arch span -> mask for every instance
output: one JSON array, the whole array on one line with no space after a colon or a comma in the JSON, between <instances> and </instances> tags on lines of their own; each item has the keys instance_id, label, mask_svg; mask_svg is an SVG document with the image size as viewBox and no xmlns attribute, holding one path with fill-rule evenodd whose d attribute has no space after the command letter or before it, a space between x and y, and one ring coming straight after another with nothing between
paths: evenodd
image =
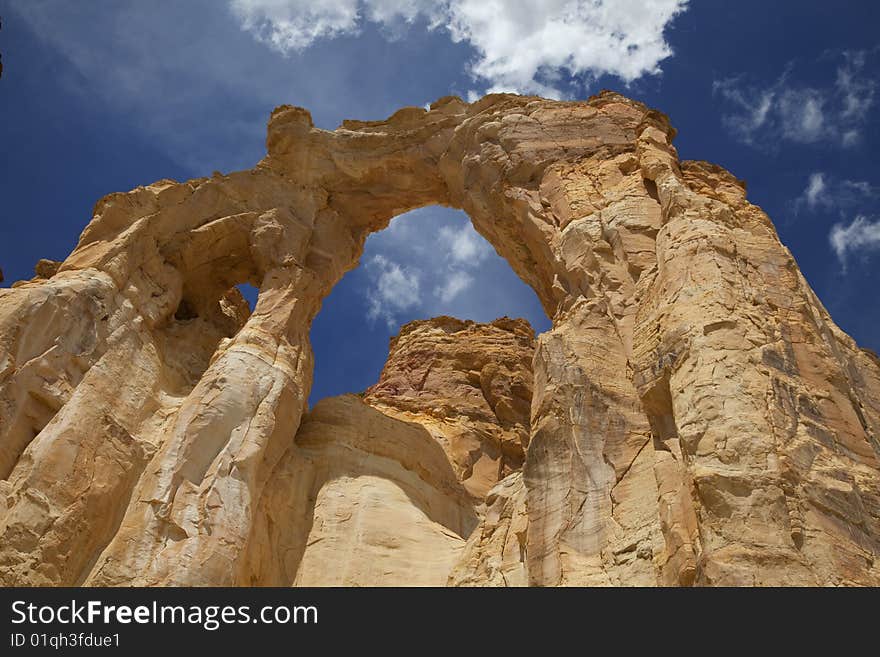
<instances>
[{"instance_id":1,"label":"arch span","mask_svg":"<svg viewBox=\"0 0 880 657\"><path fill-rule=\"evenodd\" d=\"M448 96L425 109L404 108L383 122L348 121L332 132L315 129L305 109L278 107L269 120L266 158L251 170L180 183L165 181L101 199L75 250L54 275L3 293L0 439L8 465L0 569L5 583L228 584L244 581L252 525L262 490L299 426L311 382L310 324L328 291L359 260L366 237L405 211L435 203L461 209L539 298L553 324L535 353L531 435L524 471L528 525L523 552L530 584L805 583L878 580L864 556L878 543L876 512L880 370L825 314L765 215L745 200L744 185L716 166L678 161L665 116L608 91L581 103L494 94L472 104ZM839 480L827 476L844 461L854 501L830 524L810 499L839 499ZM260 287L259 300L249 317L228 312L227 290L244 281ZM27 424L33 399L51 399L48 424L37 428ZM796 457L803 440L811 450L830 450L832 466ZM181 368L178 355L186 344L204 356ZM57 375L50 386L34 369L46 361ZM102 492L81 493L97 476ZM807 406L810 430L795 421Z\"/></svg>"}]
</instances>

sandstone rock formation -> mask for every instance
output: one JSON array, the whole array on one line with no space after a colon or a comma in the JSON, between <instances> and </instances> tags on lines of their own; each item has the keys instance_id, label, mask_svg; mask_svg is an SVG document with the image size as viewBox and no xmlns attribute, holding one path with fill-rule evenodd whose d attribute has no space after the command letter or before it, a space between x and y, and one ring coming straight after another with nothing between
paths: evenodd
<instances>
[{"instance_id":1,"label":"sandstone rock formation","mask_svg":"<svg viewBox=\"0 0 880 657\"><path fill-rule=\"evenodd\" d=\"M166 180L101 199L76 248L62 264L42 263L34 280L0 291L0 584L13 585L441 584L482 585L880 585L880 362L835 326L761 209L747 202L744 184L711 163L678 161L667 117L619 95L605 91L583 103L493 94L471 104L451 97L374 122L347 121L333 133L315 128L306 110L279 106L269 121L266 158L251 170L183 182ZM325 400L304 417L313 368L308 327L330 289L360 258L365 239L400 213L429 203L458 207L538 296L554 325L532 345L528 328L512 320L481 327L445 318L403 327L380 381L364 396ZM244 281L261 289L253 314L233 286Z\"/></svg>"},{"instance_id":2,"label":"sandstone rock formation","mask_svg":"<svg viewBox=\"0 0 880 657\"><path fill-rule=\"evenodd\" d=\"M486 326L445 317L425 322L413 322L402 327L400 334L391 341L390 355L378 383L366 392L365 401L387 415L424 426L444 449L460 481L472 494L482 497L503 477L522 468L529 437L534 334L527 321L502 318Z\"/></svg>"}]
</instances>

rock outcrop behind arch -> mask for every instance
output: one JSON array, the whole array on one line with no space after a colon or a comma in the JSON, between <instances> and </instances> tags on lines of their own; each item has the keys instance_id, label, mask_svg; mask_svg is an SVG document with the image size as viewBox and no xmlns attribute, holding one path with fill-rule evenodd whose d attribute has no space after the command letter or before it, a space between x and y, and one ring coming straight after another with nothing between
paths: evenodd
<instances>
[{"instance_id":1,"label":"rock outcrop behind arch","mask_svg":"<svg viewBox=\"0 0 880 657\"><path fill-rule=\"evenodd\" d=\"M581 103L494 94L469 105L452 97L375 122L349 121L333 132L316 129L305 109L276 108L269 122L266 157L254 169L179 183L167 180L101 199L71 256L0 294L0 577L5 585L208 585L312 582L334 553L310 553L275 521L309 524L317 509L349 508L351 488L326 488L354 477L359 490L413 504L396 519L413 545L437 547L425 580L395 557L392 582L474 584L807 585L880 583L880 362L835 326L761 209L747 202L744 184L714 164L678 161L666 116L608 91ZM540 299L554 327L537 339L527 384L513 344L469 370L456 369L455 348L438 361L451 368L448 381L479 383L486 400L454 419L393 395L395 371L388 371L366 398L329 402L301 425L313 373L308 327L330 289L359 259L366 237L403 212L429 203L460 207ZM378 454L383 465L370 473L353 474L356 462L329 463L343 448ZM423 460L358 431L379 426L424 451ZM245 281L260 288L252 314L233 286ZM467 430L467 416L483 423L482 438L440 433ZM321 540L352 546L345 534L329 528ZM532 399L527 427L520 404L527 388ZM306 450L312 466L290 462L295 450ZM334 430L333 407L352 421ZM381 576L367 575L356 583L382 583ZM473 444L472 454L449 447Z\"/></svg>"}]
</instances>

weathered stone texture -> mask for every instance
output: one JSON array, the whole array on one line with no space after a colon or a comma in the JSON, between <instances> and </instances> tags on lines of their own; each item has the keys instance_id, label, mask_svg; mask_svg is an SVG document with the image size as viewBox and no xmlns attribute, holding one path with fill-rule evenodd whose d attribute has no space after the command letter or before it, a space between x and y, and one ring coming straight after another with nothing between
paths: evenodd
<instances>
[{"instance_id":1,"label":"weathered stone texture","mask_svg":"<svg viewBox=\"0 0 880 657\"><path fill-rule=\"evenodd\" d=\"M443 447L464 486L476 496L483 497L501 479L522 467L529 438L534 334L527 321L502 318L490 324L477 324L441 316L428 321L412 322L402 327L399 336L392 338L389 358L377 384L366 391L365 401L388 415L423 425Z\"/></svg>"}]
</instances>

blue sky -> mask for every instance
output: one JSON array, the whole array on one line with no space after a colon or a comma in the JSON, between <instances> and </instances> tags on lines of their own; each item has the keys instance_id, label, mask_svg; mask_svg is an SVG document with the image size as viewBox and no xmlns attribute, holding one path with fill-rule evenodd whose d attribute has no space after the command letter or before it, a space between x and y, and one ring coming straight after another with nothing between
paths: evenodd
<instances>
[{"instance_id":1,"label":"blue sky","mask_svg":"<svg viewBox=\"0 0 880 657\"><path fill-rule=\"evenodd\" d=\"M333 129L345 118L379 119L406 105L423 105L449 93L470 97L494 90L522 91L563 98L584 98L604 87L615 89L668 113L679 132L676 143L682 158L714 161L748 182L749 198L769 213L807 278L836 321L863 346L880 351L880 208L878 82L880 2L618 0L614 2L559 0L326 0L132 0L0 0L3 75L0 81L0 264L7 284L30 276L38 258L63 259L74 245L98 197L163 178L183 179L250 167L263 156L266 119L273 106L287 103L308 107L319 127ZM364 388L374 382L387 354L388 338L407 320L446 314L486 321L503 314L527 317L540 332L550 326L536 299L457 211L431 207L395 219L390 228L370 238L360 267L348 274L327 299L311 333L317 364L312 399Z\"/></svg>"}]
</instances>

